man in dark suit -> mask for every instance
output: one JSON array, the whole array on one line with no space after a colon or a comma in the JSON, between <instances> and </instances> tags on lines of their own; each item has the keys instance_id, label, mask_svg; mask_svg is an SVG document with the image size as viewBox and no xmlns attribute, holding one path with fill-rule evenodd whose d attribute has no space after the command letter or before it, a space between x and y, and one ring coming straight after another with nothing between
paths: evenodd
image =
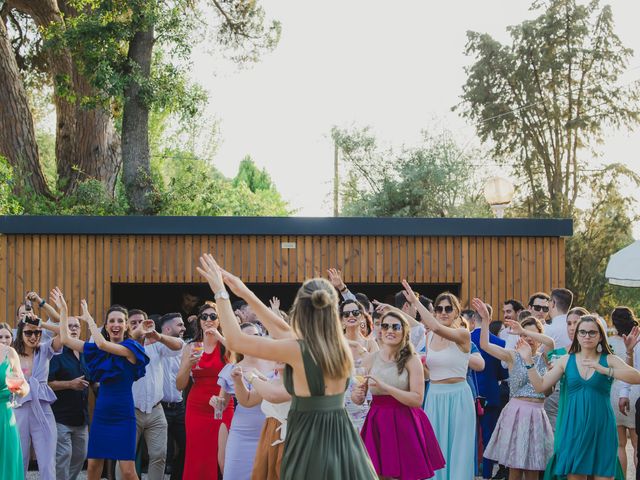
<instances>
[{"instance_id":1,"label":"man in dark suit","mask_svg":"<svg viewBox=\"0 0 640 480\"><path fill-rule=\"evenodd\" d=\"M472 326L471 339L479 349L485 361L485 370L476 373L478 385L479 395L486 399L486 405L484 409L484 415L480 417L480 421L483 449L487 446L494 430L500 413L501 408L500 387L499 382L508 377L508 371L502 366L500 361L483 350L480 346L481 319L476 312L471 318ZM493 470L494 462L483 457L482 468L482 475L484 479L491 479ZM505 341L490 333L488 342L505 348Z\"/></svg>"}]
</instances>

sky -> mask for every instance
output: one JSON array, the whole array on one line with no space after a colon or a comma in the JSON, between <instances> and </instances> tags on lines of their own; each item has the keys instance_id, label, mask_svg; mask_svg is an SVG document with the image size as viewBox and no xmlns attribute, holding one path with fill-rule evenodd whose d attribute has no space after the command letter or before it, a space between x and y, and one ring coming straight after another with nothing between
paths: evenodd
<instances>
[{"instance_id":1,"label":"sky","mask_svg":"<svg viewBox=\"0 0 640 480\"><path fill-rule=\"evenodd\" d=\"M282 39L274 51L263 56L259 63L243 68L211 56L204 45L197 46L192 77L210 93L207 114L219 122L220 146L213 162L225 175L235 176L240 160L249 154L259 167L265 167L283 196L300 216L326 216L332 214L333 147L329 133L332 127L371 126L382 143L393 146L417 144L422 129L436 126L450 129L463 145L479 145L473 127L450 109L458 103L465 79L464 66L472 62L464 53L467 30L489 33L499 41L508 41L506 27L536 15L528 10L530 2L522 0L466 0L430 1L326 0L322 2L283 0L260 0L268 16L282 22ZM640 79L640 30L636 27L640 12L640 2L633 0L608 0L613 9L616 30L624 44L636 51L621 84ZM594 166L621 161L640 173L640 132L639 128L632 132L608 132L602 148L602 157L592 162ZM635 238L640 238L639 223L635 229Z\"/></svg>"}]
</instances>

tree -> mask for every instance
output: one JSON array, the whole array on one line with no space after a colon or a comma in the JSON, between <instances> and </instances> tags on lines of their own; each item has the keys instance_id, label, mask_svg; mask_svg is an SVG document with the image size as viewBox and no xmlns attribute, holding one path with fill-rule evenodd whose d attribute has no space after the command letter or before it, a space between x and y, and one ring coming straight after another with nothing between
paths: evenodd
<instances>
[{"instance_id":1,"label":"tree","mask_svg":"<svg viewBox=\"0 0 640 480\"><path fill-rule=\"evenodd\" d=\"M594 149L602 139L605 126L634 126L640 119L638 105L640 90L637 82L630 85L617 85L633 52L624 46L615 32L610 6L599 7L599 0L591 0L585 5L578 5L575 0L538 0L533 3L533 10L543 10L539 17L508 28L512 43L504 45L485 33L468 32L467 55L475 56L476 62L466 69L468 77L463 89L461 108L463 116L472 120L481 139L491 144L491 152L496 160L515 164L515 173L522 181L528 194L527 205L530 214L536 216L571 217L580 192L587 152Z\"/></svg>"},{"instance_id":2,"label":"tree","mask_svg":"<svg viewBox=\"0 0 640 480\"><path fill-rule=\"evenodd\" d=\"M468 77L463 87L462 103L458 106L464 116L472 120L481 139L488 144L496 161L512 165L518 180L522 183L520 205L526 215L536 217L569 217L575 220L574 236L567 241L567 284L577 296L577 302L594 309L609 303L604 272L609 255L630 240L633 199L620 194L620 185L627 179L637 184L638 178L634 173L617 165L595 172L587 170L588 158L596 153L606 127L631 128L640 120L640 90L638 82L618 86L620 77L627 67L632 51L624 46L615 32L611 9L594 0L582 5L573 0L537 0L531 9L542 12L538 17L508 28L511 38L510 44L502 44L486 34L469 31L466 53L475 57L475 62L466 69ZM587 204L588 208L577 208L579 199Z\"/></svg>"},{"instance_id":3,"label":"tree","mask_svg":"<svg viewBox=\"0 0 640 480\"><path fill-rule=\"evenodd\" d=\"M445 132L435 135L423 132L423 140L420 145L395 152L391 149L381 149L369 128L343 130L333 127L331 136L338 147L347 172L340 189L343 204L341 214L347 216L385 216L415 217L474 216L487 215L489 211L470 165L473 158L477 158L478 151L465 152L455 141L450 132Z\"/></svg>"}]
</instances>

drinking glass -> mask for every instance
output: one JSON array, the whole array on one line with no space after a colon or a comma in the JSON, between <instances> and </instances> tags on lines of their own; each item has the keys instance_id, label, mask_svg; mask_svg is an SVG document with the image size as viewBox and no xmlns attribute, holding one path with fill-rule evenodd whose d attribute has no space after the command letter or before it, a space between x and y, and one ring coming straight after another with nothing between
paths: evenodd
<instances>
[{"instance_id":1,"label":"drinking glass","mask_svg":"<svg viewBox=\"0 0 640 480\"><path fill-rule=\"evenodd\" d=\"M202 342L193 342L192 345L192 349L193 353L197 355L200 359L202 357L204 350L204 343ZM195 369L201 369L198 362L195 367Z\"/></svg>"},{"instance_id":2,"label":"drinking glass","mask_svg":"<svg viewBox=\"0 0 640 480\"><path fill-rule=\"evenodd\" d=\"M21 387L24 382L25 381L23 377L16 374L12 371L7 373L5 381L8 388L12 390L11 395L11 400L8 407L15 408L20 407L16 400L16 393L12 389L17 389Z\"/></svg>"}]
</instances>

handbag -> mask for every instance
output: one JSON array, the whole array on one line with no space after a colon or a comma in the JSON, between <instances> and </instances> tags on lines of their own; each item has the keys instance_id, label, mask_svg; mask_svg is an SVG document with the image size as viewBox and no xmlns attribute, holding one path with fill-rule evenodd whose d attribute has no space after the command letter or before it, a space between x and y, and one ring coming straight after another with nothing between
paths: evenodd
<instances>
[{"instance_id":1,"label":"handbag","mask_svg":"<svg viewBox=\"0 0 640 480\"><path fill-rule=\"evenodd\" d=\"M484 408L486 405L486 399L479 395L479 388L478 386L476 372L473 372L473 376L474 382L476 389L477 395L475 399L475 408L477 417L483 416L485 412Z\"/></svg>"}]
</instances>

